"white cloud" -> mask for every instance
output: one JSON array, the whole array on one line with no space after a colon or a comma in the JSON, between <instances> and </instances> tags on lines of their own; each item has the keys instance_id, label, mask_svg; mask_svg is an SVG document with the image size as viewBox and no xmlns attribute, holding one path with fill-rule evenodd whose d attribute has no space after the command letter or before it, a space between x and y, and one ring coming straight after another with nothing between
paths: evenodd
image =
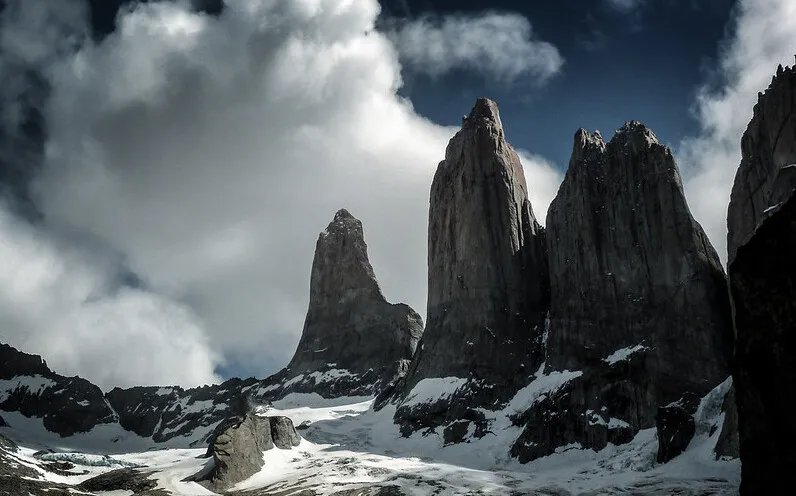
<instances>
[{"instance_id":1,"label":"white cloud","mask_svg":"<svg viewBox=\"0 0 796 496\"><path fill-rule=\"evenodd\" d=\"M790 0L739 0L732 36L723 48L719 68L724 83L718 90L702 89L697 99L696 110L701 126L700 135L683 141L678 152L678 160L684 172L686 193L694 216L700 221L723 260L727 258L726 243L726 213L733 180L741 159L740 146L741 137L751 117L758 93L767 87L778 64L791 64L796 51L796 3Z\"/></svg>"},{"instance_id":2,"label":"white cloud","mask_svg":"<svg viewBox=\"0 0 796 496\"><path fill-rule=\"evenodd\" d=\"M520 78L528 78L537 82L543 82L559 72L564 60L554 45L535 38L530 22L522 15L510 13L483 13L471 16L462 15L439 17L428 16L400 23L390 34L403 60L414 69L437 77L453 69L467 69L480 71L489 77L506 82L512 82Z\"/></svg>"},{"instance_id":3,"label":"white cloud","mask_svg":"<svg viewBox=\"0 0 796 496\"><path fill-rule=\"evenodd\" d=\"M606 0L607 5L612 8L622 12L629 12L633 11L642 6L645 0Z\"/></svg>"},{"instance_id":4,"label":"white cloud","mask_svg":"<svg viewBox=\"0 0 796 496\"><path fill-rule=\"evenodd\" d=\"M69 262L56 278L56 289L83 278L92 280L63 298L63 290L37 289L31 301L54 299L61 305L31 321L36 305L28 306L20 320L31 324L0 328L0 338L44 354L54 366L105 383L195 383L208 379L220 356L266 374L287 363L299 338L308 299L309 274L316 238L338 208L345 207L362 220L373 266L387 297L425 313L428 195L432 177L454 130L424 120L396 93L401 83L398 52L389 38L373 30L379 7L375 0L304 0L298 1L228 0L226 12L218 19L188 12L180 3L142 4L119 18L119 29L98 45L88 41L76 55L48 68L53 94L48 108L49 136L46 165L34 188L49 231L91 237L93 249L81 248L81 262ZM542 159L523 156L526 176L540 221L561 179ZM115 277L114 264L88 263L105 253L114 254L144 280L146 290L123 290L94 299ZM61 260L60 237L49 243L40 273L51 274L50 260ZM509 33L502 46L511 51L511 39L522 45L511 53L528 53L527 38ZM530 69L497 69L545 74L544 64L533 62ZM136 368L130 361L143 357L149 360Z\"/></svg>"},{"instance_id":5,"label":"white cloud","mask_svg":"<svg viewBox=\"0 0 796 496\"><path fill-rule=\"evenodd\" d=\"M29 352L43 353L51 367L66 375L80 374L89 377L102 387L163 382L198 385L216 381L214 370L220 358L210 350L207 337L190 309L147 292L134 289L114 289L113 270L107 262L76 251L27 224L17 220L3 209L0 213L0 321L3 339Z\"/></svg>"},{"instance_id":6,"label":"white cloud","mask_svg":"<svg viewBox=\"0 0 796 496\"><path fill-rule=\"evenodd\" d=\"M545 225L548 207L557 193L563 179L563 174L556 168L554 164L539 155L533 154L524 150L517 150L519 156L522 164L526 179L529 193L529 198L532 205L534 214L537 220L541 225Z\"/></svg>"}]
</instances>

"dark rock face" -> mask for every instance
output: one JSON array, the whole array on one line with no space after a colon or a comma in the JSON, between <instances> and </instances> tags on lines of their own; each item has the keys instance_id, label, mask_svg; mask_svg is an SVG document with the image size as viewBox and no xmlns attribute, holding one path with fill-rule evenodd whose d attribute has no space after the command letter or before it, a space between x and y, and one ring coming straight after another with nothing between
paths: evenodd
<instances>
[{"instance_id":1,"label":"dark rock face","mask_svg":"<svg viewBox=\"0 0 796 496\"><path fill-rule=\"evenodd\" d=\"M315 392L325 397L352 395L375 395L405 370L412 357L423 330L422 318L405 304L390 304L384 299L369 261L361 222L344 209L337 212L326 230L321 233L317 242L310 283L310 303L298 348L288 366L277 376L283 383L261 389L264 394L295 392Z\"/></svg>"},{"instance_id":2,"label":"dark rock face","mask_svg":"<svg viewBox=\"0 0 796 496\"><path fill-rule=\"evenodd\" d=\"M397 409L396 420L410 431L462 418L472 409L505 401L527 382L542 360L541 340L549 297L546 251L543 228L536 222L528 197L524 174L518 155L506 140L496 103L480 98L459 131L448 144L444 160L439 164L431 189L429 217L429 280L427 326L402 391L404 398L423 380L454 377L468 381L450 399L410 407L405 403Z\"/></svg>"},{"instance_id":3,"label":"dark rock face","mask_svg":"<svg viewBox=\"0 0 796 496\"><path fill-rule=\"evenodd\" d=\"M796 70L780 66L768 89L761 93L741 142L742 158L733 186L728 213L728 268L735 319L736 336L733 375L737 415L727 415L724 430L730 432L736 425L742 468L741 494L788 494L793 491L788 475L796 466L792 447L796 441L796 432L781 401L794 395L794 355L796 348L796 267L793 255L796 244L796 165ZM734 447L731 437L728 446Z\"/></svg>"},{"instance_id":4,"label":"dark rock face","mask_svg":"<svg viewBox=\"0 0 796 496\"><path fill-rule=\"evenodd\" d=\"M197 474L193 480L201 481L214 490L224 489L232 486L252 476L263 467L263 452L274 448L289 449L300 444L300 439L291 422L287 417L262 417L249 413L244 416L231 418L223 422L217 427L208 449L208 456L212 457L213 463L211 470L205 474Z\"/></svg>"},{"instance_id":5,"label":"dark rock face","mask_svg":"<svg viewBox=\"0 0 796 496\"><path fill-rule=\"evenodd\" d=\"M793 397L796 378L794 359L796 355L796 217L796 196L792 196L780 209L763 222L749 242L737 248L736 256L729 268L737 334L734 379L738 413L740 452L742 467L741 495L768 494L790 494L793 486L791 474L796 465L796 455L792 447L796 441L796 431L789 408L783 406L784 399Z\"/></svg>"},{"instance_id":6,"label":"dark rock face","mask_svg":"<svg viewBox=\"0 0 796 496\"><path fill-rule=\"evenodd\" d=\"M722 406L722 410L725 415L720 434L715 447L715 453L717 458L727 457L730 458L738 458L740 454L738 424L738 415L735 396L735 389L733 385L726 395Z\"/></svg>"},{"instance_id":7,"label":"dark rock face","mask_svg":"<svg viewBox=\"0 0 796 496\"><path fill-rule=\"evenodd\" d=\"M679 172L669 149L659 143L654 134L640 123L630 121L606 144L600 135L578 130L568 171L546 218L551 288L551 306L545 371L582 371L582 377L569 383L561 392L536 407L543 410L527 414L533 419L553 415L553 407L567 411L570 420L552 419L561 429L541 432L530 423L513 452L525 460L551 453L555 447L574 442L599 449L606 444L603 422L590 422L589 410L627 425L630 433L659 425L658 418L665 419L664 431L686 435L693 420L684 414L680 425L664 407L692 396L703 397L727 378L732 336L728 289L719 258L698 223L692 218L683 194Z\"/></svg>"},{"instance_id":8,"label":"dark rock face","mask_svg":"<svg viewBox=\"0 0 796 496\"><path fill-rule=\"evenodd\" d=\"M657 462L666 463L685 451L694 435L696 428L694 415L699 405L699 398L691 394L687 394L680 401L659 408L656 417L656 423L658 438L658 447Z\"/></svg>"},{"instance_id":9,"label":"dark rock face","mask_svg":"<svg viewBox=\"0 0 796 496\"><path fill-rule=\"evenodd\" d=\"M100 424L116 422L115 413L108 405L101 390L96 386L85 380L78 377L67 378L51 371L39 356L22 353L7 345L0 343L0 411L16 411L27 417L41 418L46 429L62 436L69 436L79 432L85 432Z\"/></svg>"}]
</instances>

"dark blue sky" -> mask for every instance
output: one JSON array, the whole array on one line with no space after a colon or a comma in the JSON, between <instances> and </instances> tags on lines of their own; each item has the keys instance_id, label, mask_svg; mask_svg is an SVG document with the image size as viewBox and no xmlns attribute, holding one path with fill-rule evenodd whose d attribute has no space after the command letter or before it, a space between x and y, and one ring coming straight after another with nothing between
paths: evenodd
<instances>
[{"instance_id":1,"label":"dark blue sky","mask_svg":"<svg viewBox=\"0 0 796 496\"><path fill-rule=\"evenodd\" d=\"M697 133L697 123L691 112L697 88L709 80L734 6L733 0L646 0L634 11L620 11L610 6L607 0L512 1L498 0L489 2L446 0L383 0L384 14L418 16L425 13L480 12L486 9L522 13L530 20L537 37L556 46L565 60L562 71L541 88L521 80L509 87L476 75L463 73L449 74L436 81L426 76L405 73L404 94L410 98L420 113L442 124L458 125L477 97L488 96L498 102L507 136L514 146L543 156L565 169L571 152L572 137L578 128L599 129L607 139L627 120L640 120L652 129L664 143L675 147L682 138Z\"/></svg>"}]
</instances>

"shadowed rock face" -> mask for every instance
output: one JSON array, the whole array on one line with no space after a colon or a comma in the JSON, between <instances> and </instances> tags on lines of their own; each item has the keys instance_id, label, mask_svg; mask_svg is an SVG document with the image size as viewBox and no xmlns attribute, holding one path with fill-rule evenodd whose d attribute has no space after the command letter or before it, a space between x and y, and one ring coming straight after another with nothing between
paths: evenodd
<instances>
[{"instance_id":1,"label":"shadowed rock face","mask_svg":"<svg viewBox=\"0 0 796 496\"><path fill-rule=\"evenodd\" d=\"M406 369L423 331L421 317L405 304L389 304L382 294L369 261L361 222L344 209L337 212L333 220L318 239L312 269L309 306L301 338L294 356L282 374L288 380L301 375L308 382L296 381L292 388L303 393L301 387L306 386L307 392L316 392L326 397L344 395L374 394Z\"/></svg>"},{"instance_id":2,"label":"shadowed rock face","mask_svg":"<svg viewBox=\"0 0 796 496\"><path fill-rule=\"evenodd\" d=\"M727 287L720 261L699 224L692 218L683 194L679 172L669 149L659 143L653 132L637 122L629 122L606 145L599 133L577 132L568 172L549 210L546 223L551 285L551 307L545 371L582 371L582 375L538 405L543 412L530 412L528 418L560 426L542 433L532 424L512 452L526 460L549 454L555 447L574 442L599 449L614 438L626 439L640 429L657 426L680 437L673 447L663 450L661 462L677 454L694 430L687 425L699 401L684 401L685 396L700 398L727 379L731 340L731 317ZM616 432L603 433L608 419L615 419ZM556 409L567 413L547 420ZM598 411L602 421L590 418Z\"/></svg>"},{"instance_id":3,"label":"shadowed rock face","mask_svg":"<svg viewBox=\"0 0 796 496\"><path fill-rule=\"evenodd\" d=\"M778 211L765 220L748 242L737 249L735 258L730 267L731 287L734 304L737 335L734 374L738 411L740 450L742 467L741 495L788 494L793 490L792 472L796 464L796 455L793 448L796 437L796 430L791 409L783 406L784 399L793 397L796 381L796 261L796 196L792 196Z\"/></svg>"},{"instance_id":4,"label":"shadowed rock face","mask_svg":"<svg viewBox=\"0 0 796 496\"><path fill-rule=\"evenodd\" d=\"M429 273L427 326L404 388L405 397L423 379L458 377L468 381L465 389L434 409L437 420L430 420L428 410L399 408L396 418L405 425L451 420L463 415L467 409L505 400L525 384L541 362L541 341L549 291L544 233L533 214L519 157L506 141L496 103L480 98L459 131L448 144L444 160L439 164L431 189L429 217Z\"/></svg>"},{"instance_id":5,"label":"shadowed rock face","mask_svg":"<svg viewBox=\"0 0 796 496\"><path fill-rule=\"evenodd\" d=\"M789 494L792 490L791 472L796 465L793 449L796 438L796 429L782 400L793 396L796 378L794 364L796 352L796 202L794 191L796 184L796 105L796 70L780 67L765 94L760 94L753 116L742 139L742 160L736 175L728 211L728 269L735 316L736 341L733 371L737 416L728 416L725 431L738 429L742 472L741 494Z\"/></svg>"}]
</instances>

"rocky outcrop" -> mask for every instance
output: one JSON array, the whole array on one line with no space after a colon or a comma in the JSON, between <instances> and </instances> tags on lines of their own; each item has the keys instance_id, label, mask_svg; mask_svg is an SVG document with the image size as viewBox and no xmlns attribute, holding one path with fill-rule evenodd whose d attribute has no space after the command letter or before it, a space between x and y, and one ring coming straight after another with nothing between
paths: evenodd
<instances>
[{"instance_id":1,"label":"rocky outcrop","mask_svg":"<svg viewBox=\"0 0 796 496\"><path fill-rule=\"evenodd\" d=\"M17 412L27 417L41 418L45 429L63 436L69 436L76 433L88 431L98 425L116 422L115 413L108 405L101 390L87 380L77 377L65 377L52 372L39 356L23 353L5 344L0 343L0 411Z\"/></svg>"},{"instance_id":2,"label":"rocky outcrop","mask_svg":"<svg viewBox=\"0 0 796 496\"><path fill-rule=\"evenodd\" d=\"M526 384L542 360L541 338L548 305L549 289L544 231L535 219L528 196L523 169L517 154L506 140L496 103L480 98L447 147L444 160L439 164L431 187L429 219L427 326L401 394L403 399L396 412L396 419L407 432L469 417L478 423L484 417L476 409L486 406L497 406ZM451 387L456 384L457 391L441 391L442 396L433 393L439 387Z\"/></svg>"},{"instance_id":3,"label":"rocky outcrop","mask_svg":"<svg viewBox=\"0 0 796 496\"><path fill-rule=\"evenodd\" d=\"M296 352L284 371L278 374L279 381L261 389L265 397L290 392L313 392L325 397L374 395L405 371L412 357L423 330L422 318L407 305L388 303L383 296L369 261L361 222L343 208L336 213L333 220L318 238L310 281L310 300L303 330Z\"/></svg>"},{"instance_id":4,"label":"rocky outcrop","mask_svg":"<svg viewBox=\"0 0 796 496\"><path fill-rule=\"evenodd\" d=\"M233 417L219 424L210 443L207 455L212 458L212 466L207 470L190 479L201 482L214 490L224 489L232 486L250 477L259 471L264 465L263 452L274 448L287 449L300 445L300 438L288 417L262 417L248 411L245 415Z\"/></svg>"},{"instance_id":5,"label":"rocky outcrop","mask_svg":"<svg viewBox=\"0 0 796 496\"><path fill-rule=\"evenodd\" d=\"M664 462L681 451L693 433L693 415L700 399L727 378L732 336L728 289L720 261L699 224L692 217L684 198L679 172L669 149L659 143L654 134L639 122L629 122L606 145L599 133L577 132L570 166L548 213L546 225L551 284L551 306L545 371L579 371L583 374L533 408L527 417L541 420L560 410L567 413L549 421L560 427L541 432L531 423L512 451L524 461L551 453L556 447L575 442L598 450L618 438L628 440L637 430L659 426L659 441L665 438L659 460Z\"/></svg>"},{"instance_id":6,"label":"rocky outcrop","mask_svg":"<svg viewBox=\"0 0 796 496\"><path fill-rule=\"evenodd\" d=\"M736 335L733 376L734 380L742 473L741 494L791 494L792 486L789 475L796 466L793 447L796 442L796 432L787 407L783 408L783 399L793 396L796 377L793 358L796 354L796 265L796 195L796 70L780 66L769 88L760 95L751 120L742 139L742 160L735 178L728 213L728 269L734 310Z\"/></svg>"}]
</instances>

